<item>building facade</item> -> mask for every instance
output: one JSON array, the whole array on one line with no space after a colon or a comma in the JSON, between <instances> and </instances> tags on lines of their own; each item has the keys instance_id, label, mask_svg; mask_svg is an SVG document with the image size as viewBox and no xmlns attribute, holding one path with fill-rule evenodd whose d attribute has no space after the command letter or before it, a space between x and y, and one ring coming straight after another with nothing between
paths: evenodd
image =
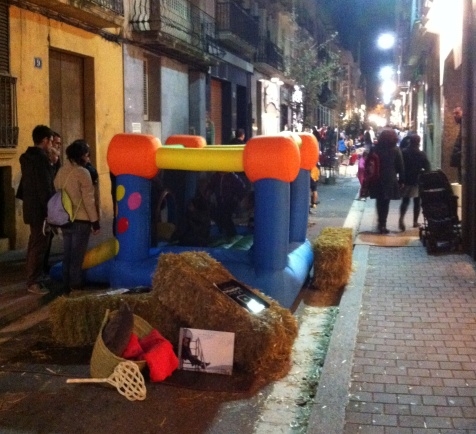
<instances>
[{"instance_id":1,"label":"building facade","mask_svg":"<svg viewBox=\"0 0 476 434\"><path fill-rule=\"evenodd\" d=\"M433 169L441 169L455 186L460 197L464 251L476 259L476 191L475 187L476 175L476 154L474 150L476 131L474 116L474 90L476 57L473 51L476 28L476 2L472 0L456 0L452 3L441 0L428 1L418 0L398 0L397 5L397 27L399 43L398 62L402 72L402 79L400 83L400 93L405 96L402 111L402 116L408 128L417 132L422 136L425 150L429 157ZM462 181L460 185L457 169L450 165L451 153L460 128L453 118L453 110L457 105L463 108L462 135Z\"/></svg>"},{"instance_id":2,"label":"building facade","mask_svg":"<svg viewBox=\"0 0 476 434\"><path fill-rule=\"evenodd\" d=\"M85 138L90 144L92 161L99 173L101 221L104 231L92 241L97 243L111 236L113 213L110 174L106 159L108 145L113 135L123 132L152 134L163 142L172 134L195 134L207 137L208 143L227 144L238 128L244 128L247 138L261 134L275 134L286 129L294 129L297 117L296 87L300 79L289 75L289 63L292 58L297 29L304 27L318 43L324 41L330 31L313 2L302 1L228 0L131 0L86 0L79 2L64 0L11 0L0 5L0 159L0 251L26 248L28 233L23 222L21 202L14 197L21 175L18 157L32 144L31 131L37 124L46 124L63 136L63 156L67 145L77 138ZM319 118L331 119L324 103L315 112L315 125L319 124ZM338 89L337 83L330 83L330 89Z\"/></svg>"}]
</instances>

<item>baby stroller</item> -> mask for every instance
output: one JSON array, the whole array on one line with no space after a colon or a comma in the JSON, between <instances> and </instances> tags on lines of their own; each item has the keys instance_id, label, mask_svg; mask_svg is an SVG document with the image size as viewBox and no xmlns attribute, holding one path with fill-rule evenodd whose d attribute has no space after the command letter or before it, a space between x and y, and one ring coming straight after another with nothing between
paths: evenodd
<instances>
[{"instance_id":1,"label":"baby stroller","mask_svg":"<svg viewBox=\"0 0 476 434\"><path fill-rule=\"evenodd\" d=\"M457 201L458 197L454 195L450 184L445 174L440 170L422 173L419 178L419 192L424 220L424 224L420 228L420 239L426 248L428 253L433 253L441 246L446 246L453 250L458 249L461 245L461 225L457 211Z\"/></svg>"}]
</instances>

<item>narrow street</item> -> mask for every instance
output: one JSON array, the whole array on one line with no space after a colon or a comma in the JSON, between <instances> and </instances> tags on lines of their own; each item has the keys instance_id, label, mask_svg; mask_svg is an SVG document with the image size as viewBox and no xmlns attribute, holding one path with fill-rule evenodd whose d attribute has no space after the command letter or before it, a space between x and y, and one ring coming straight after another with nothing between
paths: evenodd
<instances>
[{"instance_id":1,"label":"narrow street","mask_svg":"<svg viewBox=\"0 0 476 434\"><path fill-rule=\"evenodd\" d=\"M308 347L304 347L293 357L295 364L288 377L255 391L250 388L250 379L236 373L231 377L197 373L201 378L173 376L162 383L147 383L147 398L140 402L129 402L113 389L93 384L66 384L66 379L88 377L91 348L63 348L51 341L47 305L0 330L0 432L5 433L113 433L117 434L152 433L244 433L267 432L266 418L272 417L275 424L279 415L279 425L288 427L290 432L305 432L309 412L297 411L305 405L298 400L300 392L298 383L302 383L304 364L315 363L308 356L319 329L319 315L329 315L329 306L304 307L302 303L296 311L299 322L308 324L301 327L301 337ZM342 226L358 191L358 182L350 167L347 175L343 172L334 184L320 183L318 188L320 204L310 212L308 238L313 239L324 226ZM15 285L24 279L19 262L13 267L2 261L1 272L10 269L8 283ZM284 404L287 394L295 394L290 397L295 410ZM12 269L17 270L15 283Z\"/></svg>"}]
</instances>

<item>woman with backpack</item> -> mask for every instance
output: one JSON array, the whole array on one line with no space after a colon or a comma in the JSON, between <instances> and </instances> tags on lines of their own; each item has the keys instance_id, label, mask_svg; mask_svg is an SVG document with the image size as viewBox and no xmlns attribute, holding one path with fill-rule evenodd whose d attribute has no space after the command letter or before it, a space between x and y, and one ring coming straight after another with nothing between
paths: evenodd
<instances>
[{"instance_id":1,"label":"woman with backpack","mask_svg":"<svg viewBox=\"0 0 476 434\"><path fill-rule=\"evenodd\" d=\"M398 136L394 129L386 128L379 135L377 143L371 150L366 160L366 172L369 171L369 165L373 163L375 167L369 185L369 193L370 197L376 199L376 206L378 221L378 232L381 234L388 234L387 223L387 219L389 211L390 200L399 200L401 197L401 189L403 185L404 175L404 167L403 158L400 150L397 146L398 140Z\"/></svg>"},{"instance_id":2,"label":"woman with backpack","mask_svg":"<svg viewBox=\"0 0 476 434\"><path fill-rule=\"evenodd\" d=\"M86 166L89 160L89 146L85 140L76 140L66 148L67 159L59 170L54 181L54 185L57 190L64 189L72 201L73 215L72 222L62 227L64 253L62 270L63 276L63 292L68 295L71 290L81 289L83 284L82 273L82 263L87 250L90 233L98 234L100 229L98 210L95 199L95 189L90 172Z\"/></svg>"}]
</instances>

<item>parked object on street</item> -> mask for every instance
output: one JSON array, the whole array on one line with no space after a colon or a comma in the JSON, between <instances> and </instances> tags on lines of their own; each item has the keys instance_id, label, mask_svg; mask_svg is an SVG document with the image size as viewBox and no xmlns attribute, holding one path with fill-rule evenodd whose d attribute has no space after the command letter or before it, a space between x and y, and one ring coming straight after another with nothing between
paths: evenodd
<instances>
[{"instance_id":1,"label":"parked object on street","mask_svg":"<svg viewBox=\"0 0 476 434\"><path fill-rule=\"evenodd\" d=\"M198 172L220 171L227 172L242 172L253 185L254 203L253 251L219 248L215 246L200 247L225 265L234 276L249 285L260 289L286 307L290 307L307 278L312 267L313 256L310 242L306 238L309 209L309 173L318 160L317 139L308 132L300 135L284 135L252 137L245 146L206 146L203 138L196 136L172 136L168 138L164 147L154 136L134 134L116 134L108 147L108 163L112 172L116 177L117 207L116 232L115 242L107 244L115 250L108 261L104 261L106 255L91 261L87 252L85 258L92 267L84 271L86 281L92 283L99 282L108 283L112 288L150 286L152 274L159 256L164 253L196 250L195 246L162 245L152 249L150 243L150 215L147 211L150 205L150 180L161 170L181 171L187 175L185 181L186 191L194 191ZM49 273L53 279L58 279L61 269L56 264ZM270 201L274 196L280 200Z\"/></svg>"},{"instance_id":2,"label":"parked object on street","mask_svg":"<svg viewBox=\"0 0 476 434\"><path fill-rule=\"evenodd\" d=\"M461 225L457 211L457 205L458 197L453 194L453 190L445 174L440 170L422 173L419 178L419 192L424 220L424 224L420 228L420 239L427 249L428 253L433 253L440 247L441 243L448 245L452 249L456 249L460 247L462 242Z\"/></svg>"}]
</instances>

